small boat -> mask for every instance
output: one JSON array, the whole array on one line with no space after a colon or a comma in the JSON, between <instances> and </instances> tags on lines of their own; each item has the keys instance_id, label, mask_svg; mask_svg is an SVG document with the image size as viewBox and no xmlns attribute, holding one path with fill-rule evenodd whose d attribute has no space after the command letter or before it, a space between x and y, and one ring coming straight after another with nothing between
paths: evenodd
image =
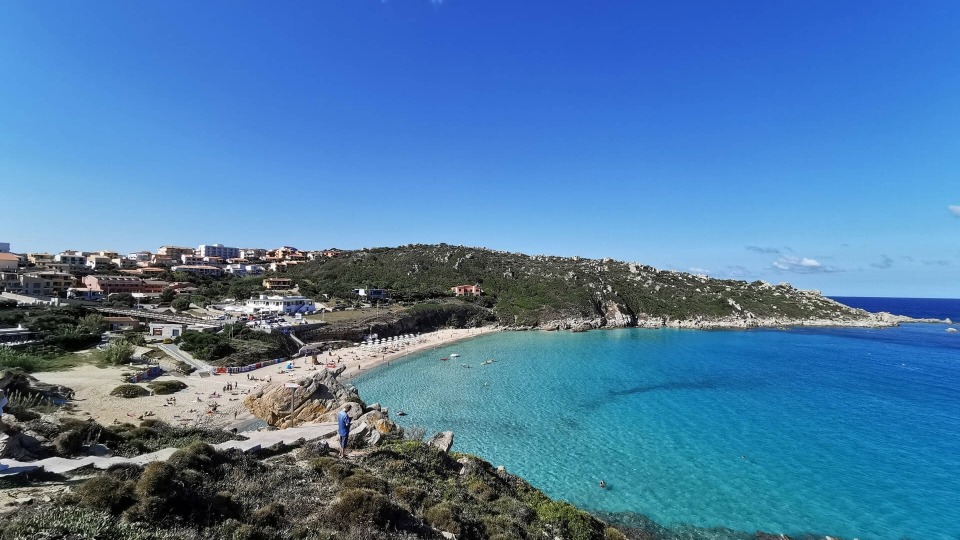
<instances>
[{"instance_id":1,"label":"small boat","mask_svg":"<svg viewBox=\"0 0 960 540\"><path fill-rule=\"evenodd\" d=\"M946 329L946 332L951 333L955 333L959 331L955 328L951 327Z\"/></svg>"},{"instance_id":2,"label":"small boat","mask_svg":"<svg viewBox=\"0 0 960 540\"><path fill-rule=\"evenodd\" d=\"M439 360L443 361L447 361L449 359L445 357L443 357Z\"/></svg>"},{"instance_id":3,"label":"small boat","mask_svg":"<svg viewBox=\"0 0 960 540\"><path fill-rule=\"evenodd\" d=\"M461 364L461 367L468 368L472 367L471 366L467 364Z\"/></svg>"},{"instance_id":4,"label":"small boat","mask_svg":"<svg viewBox=\"0 0 960 540\"><path fill-rule=\"evenodd\" d=\"M407 414L406 412L402 410L398 410L396 414L399 416L404 416Z\"/></svg>"},{"instance_id":5,"label":"small boat","mask_svg":"<svg viewBox=\"0 0 960 540\"><path fill-rule=\"evenodd\" d=\"M492 359L488 359L481 364L484 365L488 365L492 363L493 363L493 361Z\"/></svg>"},{"instance_id":6,"label":"small boat","mask_svg":"<svg viewBox=\"0 0 960 540\"><path fill-rule=\"evenodd\" d=\"M461 355L457 353L454 353L449 356L452 358L457 358L461 356Z\"/></svg>"}]
</instances>

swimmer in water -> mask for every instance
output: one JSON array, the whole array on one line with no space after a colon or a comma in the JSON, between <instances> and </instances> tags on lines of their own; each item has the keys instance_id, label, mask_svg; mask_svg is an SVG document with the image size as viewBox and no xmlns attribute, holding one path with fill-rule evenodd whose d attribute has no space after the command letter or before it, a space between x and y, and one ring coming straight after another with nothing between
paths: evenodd
<instances>
[{"instance_id":1,"label":"swimmer in water","mask_svg":"<svg viewBox=\"0 0 960 540\"><path fill-rule=\"evenodd\" d=\"M606 484L604 480L600 480L599 483L599 487L602 488L606 488Z\"/></svg>"}]
</instances>

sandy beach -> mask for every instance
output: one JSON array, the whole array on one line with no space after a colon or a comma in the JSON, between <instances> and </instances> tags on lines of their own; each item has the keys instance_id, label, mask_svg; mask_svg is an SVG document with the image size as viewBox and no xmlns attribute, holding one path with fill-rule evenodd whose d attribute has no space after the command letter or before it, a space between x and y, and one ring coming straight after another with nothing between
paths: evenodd
<instances>
[{"instance_id":1,"label":"sandy beach","mask_svg":"<svg viewBox=\"0 0 960 540\"><path fill-rule=\"evenodd\" d=\"M121 376L130 369L123 367L100 368L90 364L66 371L35 373L34 377L43 382L67 386L75 391L73 403L79 416L92 419L104 425L127 422L137 424L141 419L154 418L175 426L197 426L230 428L248 423L255 419L242 404L247 394L274 385L279 385L305 377L318 369L326 369L327 362L346 367L341 379L348 380L359 374L390 362L399 361L411 354L497 331L495 327L469 329L450 329L421 334L417 340L403 345L396 344L369 350L359 345L316 355L320 366L313 366L311 357L298 358L292 361L293 369L285 369L287 363L272 365L248 373L201 377L197 375L163 375L154 380L178 380L187 384L187 388L170 395L154 395L129 399L108 395L112 390L125 382ZM175 362L164 360L160 364L169 372Z\"/></svg>"}]
</instances>

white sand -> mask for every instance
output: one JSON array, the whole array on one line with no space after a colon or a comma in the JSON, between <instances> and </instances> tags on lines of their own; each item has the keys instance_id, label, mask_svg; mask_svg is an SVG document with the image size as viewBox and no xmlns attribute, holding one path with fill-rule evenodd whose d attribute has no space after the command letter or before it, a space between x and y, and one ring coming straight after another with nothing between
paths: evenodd
<instances>
[{"instance_id":1,"label":"white sand","mask_svg":"<svg viewBox=\"0 0 960 540\"><path fill-rule=\"evenodd\" d=\"M33 375L42 382L70 387L75 391L73 403L81 416L90 417L104 425L119 422L138 423L140 419L153 418L175 425L190 426L227 427L234 423L254 419L242 404L247 394L272 385L278 385L308 376L317 369L326 369L325 364L330 361L346 366L342 378L347 379L383 364L398 360L413 353L496 331L492 326L478 329L452 329L423 334L418 342L405 345L394 345L385 352L364 350L358 346L317 354L317 360L323 365L314 367L309 357L295 359L293 370L284 370L285 362L242 374L224 375L205 377L164 375L154 380L180 380L189 387L171 395L158 395L131 399L109 396L110 391L127 381L121 380L121 373L128 372L128 368L100 368L88 365L61 372L46 372ZM224 392L226 384L233 384L234 391Z\"/></svg>"}]
</instances>

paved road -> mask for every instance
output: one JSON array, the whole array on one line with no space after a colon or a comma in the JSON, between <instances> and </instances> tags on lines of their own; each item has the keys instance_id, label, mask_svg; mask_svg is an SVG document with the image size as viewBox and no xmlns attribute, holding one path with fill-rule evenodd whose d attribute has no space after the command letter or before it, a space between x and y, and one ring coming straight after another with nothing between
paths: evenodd
<instances>
[{"instance_id":1,"label":"paved road","mask_svg":"<svg viewBox=\"0 0 960 540\"><path fill-rule=\"evenodd\" d=\"M174 344L159 344L159 347L170 356L174 359L182 361L196 368L198 372L207 372L212 373L214 368L209 364L203 361L196 359L186 352L180 350L178 346Z\"/></svg>"},{"instance_id":2,"label":"paved road","mask_svg":"<svg viewBox=\"0 0 960 540\"><path fill-rule=\"evenodd\" d=\"M189 316L175 315L167 313L157 313L151 310L145 309L133 310L135 309L106 308L98 307L97 310L104 313L120 315L136 318L143 318L195 325L221 326L223 321L210 321Z\"/></svg>"}]
</instances>

